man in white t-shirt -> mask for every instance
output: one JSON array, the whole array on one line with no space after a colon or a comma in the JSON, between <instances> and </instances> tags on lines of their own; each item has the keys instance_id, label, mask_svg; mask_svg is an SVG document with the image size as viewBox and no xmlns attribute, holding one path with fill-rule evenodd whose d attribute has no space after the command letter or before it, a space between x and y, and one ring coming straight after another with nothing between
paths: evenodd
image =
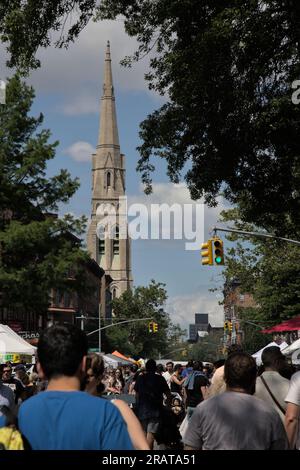
<instances>
[{"instance_id":1,"label":"man in white t-shirt","mask_svg":"<svg viewBox=\"0 0 300 470\"><path fill-rule=\"evenodd\" d=\"M270 404L278 413L283 423L285 422L285 413L287 405L285 401L289 388L289 380L281 376L278 371L285 363L285 357L278 346L272 346L265 348L262 354L262 363L264 367L264 371L258 378L257 376L256 385L255 396Z\"/></svg>"},{"instance_id":2,"label":"man in white t-shirt","mask_svg":"<svg viewBox=\"0 0 300 470\"><path fill-rule=\"evenodd\" d=\"M169 387L170 389L171 387L171 376L173 375L174 369L174 365L171 361L166 364L166 368L167 370L162 375L165 379Z\"/></svg>"},{"instance_id":3,"label":"man in white t-shirt","mask_svg":"<svg viewBox=\"0 0 300 470\"><path fill-rule=\"evenodd\" d=\"M291 377L289 390L285 400L287 402L287 406L285 418L285 427L287 434L290 446L293 450L295 447L300 450L300 392L300 370Z\"/></svg>"},{"instance_id":4,"label":"man in white t-shirt","mask_svg":"<svg viewBox=\"0 0 300 470\"><path fill-rule=\"evenodd\" d=\"M248 353L237 352L230 355L225 363L224 374L226 385L226 391L200 403L194 412L190 420L184 436L184 442L186 450L280 450L288 449L288 443L286 433L282 422L277 412L268 404L254 396L256 375L256 362Z\"/></svg>"}]
</instances>

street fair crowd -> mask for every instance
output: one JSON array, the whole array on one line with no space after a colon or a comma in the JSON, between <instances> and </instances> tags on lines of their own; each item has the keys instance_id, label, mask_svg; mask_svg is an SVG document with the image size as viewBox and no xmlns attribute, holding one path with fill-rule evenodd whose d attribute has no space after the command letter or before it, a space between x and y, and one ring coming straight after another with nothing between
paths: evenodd
<instances>
[{"instance_id":1,"label":"street fair crowd","mask_svg":"<svg viewBox=\"0 0 300 470\"><path fill-rule=\"evenodd\" d=\"M128 365L113 367L106 364L102 355L95 353L89 354L86 334L73 325L55 325L44 331L39 339L36 365L21 363L17 365L7 362L0 366L0 449L67 450L149 450L156 449L217 450L266 449L283 450L300 448L299 431L300 403L300 374L285 358L277 346L266 347L262 352L262 365L258 367L254 358L236 345L230 346L226 359L212 363L190 360L184 365L170 361L163 364L152 359Z\"/></svg>"}]
</instances>

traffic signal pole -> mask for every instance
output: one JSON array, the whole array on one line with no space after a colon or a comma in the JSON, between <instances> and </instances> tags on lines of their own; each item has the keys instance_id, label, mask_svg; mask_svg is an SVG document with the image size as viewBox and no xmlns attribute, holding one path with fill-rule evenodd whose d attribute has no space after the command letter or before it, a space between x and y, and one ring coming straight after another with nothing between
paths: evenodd
<instances>
[{"instance_id":1,"label":"traffic signal pole","mask_svg":"<svg viewBox=\"0 0 300 470\"><path fill-rule=\"evenodd\" d=\"M122 324L134 322L141 321L152 320L152 317L147 317L149 318L144 318L127 320L115 323L110 324L106 326L99 328L98 329L88 333L87 332L87 336L89 336L93 334L108 328Z\"/></svg>"},{"instance_id":2,"label":"traffic signal pole","mask_svg":"<svg viewBox=\"0 0 300 470\"><path fill-rule=\"evenodd\" d=\"M300 246L300 241L295 240L286 238L280 237L270 234L255 232L244 231L235 229L227 228L213 227L213 232L217 233L217 231L225 232L236 233L244 235L248 235L254 237L268 238L275 239L291 243Z\"/></svg>"}]
</instances>

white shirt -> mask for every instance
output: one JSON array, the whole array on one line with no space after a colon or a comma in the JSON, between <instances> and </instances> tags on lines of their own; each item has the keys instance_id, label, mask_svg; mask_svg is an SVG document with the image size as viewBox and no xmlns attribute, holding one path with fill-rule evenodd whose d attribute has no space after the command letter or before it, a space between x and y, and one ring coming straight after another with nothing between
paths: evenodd
<instances>
[{"instance_id":1,"label":"white shirt","mask_svg":"<svg viewBox=\"0 0 300 470\"><path fill-rule=\"evenodd\" d=\"M283 377L276 371L265 371L262 375L269 388L276 399L284 410L286 410L286 404L285 399L287 395L289 388L289 380ZM255 396L263 400L271 405L279 414L283 423L284 423L285 417L283 413L278 407L272 398L259 376L256 381L256 387Z\"/></svg>"},{"instance_id":2,"label":"white shirt","mask_svg":"<svg viewBox=\"0 0 300 470\"><path fill-rule=\"evenodd\" d=\"M292 403L300 407L300 371L298 372L297 372L291 377L289 390L285 399L285 402L290 403ZM298 424L298 436L296 444L296 448L300 450L300 421Z\"/></svg>"},{"instance_id":3,"label":"white shirt","mask_svg":"<svg viewBox=\"0 0 300 470\"><path fill-rule=\"evenodd\" d=\"M173 371L171 374L167 371L163 373L162 376L166 381L170 389L171 385L171 378L173 374Z\"/></svg>"}]
</instances>

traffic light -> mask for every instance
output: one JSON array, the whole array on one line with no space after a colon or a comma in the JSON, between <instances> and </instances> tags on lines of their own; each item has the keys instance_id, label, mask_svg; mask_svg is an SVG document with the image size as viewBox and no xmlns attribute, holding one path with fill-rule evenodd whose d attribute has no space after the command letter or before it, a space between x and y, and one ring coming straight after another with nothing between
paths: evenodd
<instances>
[{"instance_id":1,"label":"traffic light","mask_svg":"<svg viewBox=\"0 0 300 470\"><path fill-rule=\"evenodd\" d=\"M213 260L212 245L213 241L214 240L210 239L209 240L201 245L201 251L202 261L202 265L213 265Z\"/></svg>"},{"instance_id":2,"label":"traffic light","mask_svg":"<svg viewBox=\"0 0 300 470\"><path fill-rule=\"evenodd\" d=\"M151 333L157 333L158 329L158 324L155 322L151 321L148 325L148 331Z\"/></svg>"},{"instance_id":3,"label":"traffic light","mask_svg":"<svg viewBox=\"0 0 300 470\"><path fill-rule=\"evenodd\" d=\"M228 322L228 327L230 334L232 331L232 322Z\"/></svg>"},{"instance_id":4,"label":"traffic light","mask_svg":"<svg viewBox=\"0 0 300 470\"><path fill-rule=\"evenodd\" d=\"M228 330L228 321L225 321L224 324L224 329L225 331Z\"/></svg>"},{"instance_id":5,"label":"traffic light","mask_svg":"<svg viewBox=\"0 0 300 470\"><path fill-rule=\"evenodd\" d=\"M220 238L216 237L213 240L213 258L216 265L224 265L224 255L223 242Z\"/></svg>"}]
</instances>

